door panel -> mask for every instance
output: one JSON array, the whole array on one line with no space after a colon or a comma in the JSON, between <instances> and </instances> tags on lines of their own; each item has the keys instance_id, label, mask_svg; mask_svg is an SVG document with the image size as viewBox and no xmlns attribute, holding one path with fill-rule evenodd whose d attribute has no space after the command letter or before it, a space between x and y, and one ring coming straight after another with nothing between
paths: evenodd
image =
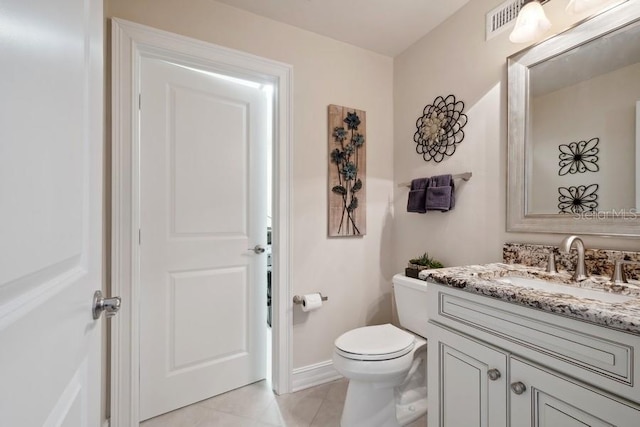
<instances>
[{"instance_id":1,"label":"door panel","mask_svg":"<svg viewBox=\"0 0 640 427\"><path fill-rule=\"evenodd\" d=\"M140 413L143 420L264 378L266 374L266 255L247 250L258 244L266 246L266 191L267 95L261 88L240 84L209 73L151 58L143 58L141 64L140 159L140 213L141 235L140 255L141 305Z\"/></svg>"},{"instance_id":2,"label":"door panel","mask_svg":"<svg viewBox=\"0 0 640 427\"><path fill-rule=\"evenodd\" d=\"M483 378L483 364L478 365L478 360L447 346L441 348L442 353L443 375L444 380L442 385L443 415L444 425L453 426L461 426L482 425L482 414L481 407L486 407L486 397L481 392L486 387L479 387ZM467 403L464 411L459 410L460 400Z\"/></svg>"},{"instance_id":3,"label":"door panel","mask_svg":"<svg viewBox=\"0 0 640 427\"><path fill-rule=\"evenodd\" d=\"M589 426L596 427L613 427L612 424L606 423L583 411L539 390L534 390L536 402L537 424L535 425L549 427L555 426L572 427L585 427Z\"/></svg>"},{"instance_id":4,"label":"door panel","mask_svg":"<svg viewBox=\"0 0 640 427\"><path fill-rule=\"evenodd\" d=\"M581 384L562 377L516 358L511 358L511 382L520 381L527 387L524 393L517 395L511 392L511 425L515 427L547 427L568 426L610 427L614 426L624 427L637 425L640 418L640 409L615 400L604 394Z\"/></svg>"},{"instance_id":5,"label":"door panel","mask_svg":"<svg viewBox=\"0 0 640 427\"><path fill-rule=\"evenodd\" d=\"M80 427L100 425L101 371L101 325L92 318L91 304L94 291L102 288L102 244L103 56L102 0L19 1L9 0L2 3L0 34L2 48L0 74L0 300L0 426L61 426Z\"/></svg>"},{"instance_id":6,"label":"door panel","mask_svg":"<svg viewBox=\"0 0 640 427\"><path fill-rule=\"evenodd\" d=\"M178 273L173 275L170 293L172 304L172 311L170 315L170 341L174 357L174 371L182 368L215 364L228 359L246 356L248 349L247 334L249 305L247 284L248 284L246 268L238 267L200 272ZM217 300L228 301L241 301L242 305L228 304L216 306L216 310L212 312L212 302ZM207 337L215 330L216 339L192 339L196 337ZM225 324L225 328L218 327Z\"/></svg>"},{"instance_id":7,"label":"door panel","mask_svg":"<svg viewBox=\"0 0 640 427\"><path fill-rule=\"evenodd\" d=\"M429 425L445 427L473 426L484 427L498 427L507 425L506 412L507 412L506 391L507 359L506 354L491 347L469 339L433 324L428 325L429 359L438 361L429 366L429 405L438 405L439 411L429 411ZM489 370L497 371L500 375L492 381L489 377Z\"/></svg>"},{"instance_id":8,"label":"door panel","mask_svg":"<svg viewBox=\"0 0 640 427\"><path fill-rule=\"evenodd\" d=\"M249 104L211 94L205 90L196 90L171 85L169 90L170 138L171 159L175 163L170 165L172 190L172 197L174 234L228 234L247 235L247 220L246 216L248 157L247 149Z\"/></svg>"}]
</instances>

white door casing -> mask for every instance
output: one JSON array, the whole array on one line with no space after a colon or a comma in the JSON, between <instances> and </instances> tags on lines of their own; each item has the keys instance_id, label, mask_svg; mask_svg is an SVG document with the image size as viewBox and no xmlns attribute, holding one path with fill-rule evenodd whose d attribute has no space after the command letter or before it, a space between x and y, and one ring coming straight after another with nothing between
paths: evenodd
<instances>
[{"instance_id":1,"label":"white door casing","mask_svg":"<svg viewBox=\"0 0 640 427\"><path fill-rule=\"evenodd\" d=\"M140 291L138 233L140 225L139 144L137 137L139 130L137 119L140 69L141 58L156 58L222 74L240 76L248 80L269 84L274 87L274 140L273 237L272 243L273 271L273 325L272 330L273 364L272 385L277 394L289 393L291 385L291 338L290 245L291 190L292 70L288 65L185 37L119 19L112 19L112 74L113 78L112 111L113 157L112 292L124 297L120 314L112 320L111 425L133 425L139 421L139 350L140 326L139 317Z\"/></svg>"},{"instance_id":2,"label":"white door casing","mask_svg":"<svg viewBox=\"0 0 640 427\"><path fill-rule=\"evenodd\" d=\"M103 4L101 0L20 1L2 1L0 20L0 202L0 426L45 426L96 427L101 424L101 322L93 320L91 306L94 291L102 288L103 76Z\"/></svg>"},{"instance_id":3,"label":"white door casing","mask_svg":"<svg viewBox=\"0 0 640 427\"><path fill-rule=\"evenodd\" d=\"M636 101L636 106L635 134L635 157L636 155L635 170L636 175L635 178L635 187L636 195L635 214L638 215L640 214L640 101Z\"/></svg>"},{"instance_id":4,"label":"white door casing","mask_svg":"<svg viewBox=\"0 0 640 427\"><path fill-rule=\"evenodd\" d=\"M266 253L247 249L256 246L266 248L268 115L267 106L270 96L261 84L245 84L218 75L152 58L142 58L140 66L141 101L140 114L140 284L141 288L140 343L140 419L144 420L266 378Z\"/></svg>"}]
</instances>

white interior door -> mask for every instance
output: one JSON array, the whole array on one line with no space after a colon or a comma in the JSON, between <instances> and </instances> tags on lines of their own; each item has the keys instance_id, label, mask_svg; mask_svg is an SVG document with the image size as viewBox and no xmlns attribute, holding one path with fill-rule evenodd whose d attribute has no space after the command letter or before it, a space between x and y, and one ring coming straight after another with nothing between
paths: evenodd
<instances>
[{"instance_id":1,"label":"white interior door","mask_svg":"<svg viewBox=\"0 0 640 427\"><path fill-rule=\"evenodd\" d=\"M93 320L91 306L94 291L101 288L102 221L103 79L103 6L101 0L2 0L0 8L0 425L10 427L51 426L100 427L101 379L101 323Z\"/></svg>"},{"instance_id":2,"label":"white interior door","mask_svg":"<svg viewBox=\"0 0 640 427\"><path fill-rule=\"evenodd\" d=\"M141 107L140 112L140 285L141 289L140 342L140 416L143 420L264 378L266 374L266 254L249 250L257 245L266 246L266 198L267 94L257 86L246 85L205 72L156 59L142 58L140 66Z\"/></svg>"}]
</instances>

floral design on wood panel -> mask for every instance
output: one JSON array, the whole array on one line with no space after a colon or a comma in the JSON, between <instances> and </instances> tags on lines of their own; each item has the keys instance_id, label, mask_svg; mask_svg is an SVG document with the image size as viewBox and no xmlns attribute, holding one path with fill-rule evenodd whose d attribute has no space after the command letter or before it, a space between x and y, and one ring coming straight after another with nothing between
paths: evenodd
<instances>
[{"instance_id":1,"label":"floral design on wood panel","mask_svg":"<svg viewBox=\"0 0 640 427\"><path fill-rule=\"evenodd\" d=\"M366 234L366 134L366 113L361 110L334 105L330 105L328 109L329 144L329 195L328 232L329 236L360 236Z\"/></svg>"}]
</instances>

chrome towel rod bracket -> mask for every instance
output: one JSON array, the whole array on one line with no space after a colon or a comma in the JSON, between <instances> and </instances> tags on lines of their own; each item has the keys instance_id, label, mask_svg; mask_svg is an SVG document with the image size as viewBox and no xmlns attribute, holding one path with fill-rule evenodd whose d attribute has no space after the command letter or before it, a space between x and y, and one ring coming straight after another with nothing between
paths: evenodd
<instances>
[{"instance_id":1,"label":"chrome towel rod bracket","mask_svg":"<svg viewBox=\"0 0 640 427\"><path fill-rule=\"evenodd\" d=\"M468 181L470 180L472 176L472 172L464 172L466 173L455 174L457 175L452 175L453 179L461 179L464 181ZM404 187L411 188L411 182L405 182L398 184L398 187Z\"/></svg>"}]
</instances>

